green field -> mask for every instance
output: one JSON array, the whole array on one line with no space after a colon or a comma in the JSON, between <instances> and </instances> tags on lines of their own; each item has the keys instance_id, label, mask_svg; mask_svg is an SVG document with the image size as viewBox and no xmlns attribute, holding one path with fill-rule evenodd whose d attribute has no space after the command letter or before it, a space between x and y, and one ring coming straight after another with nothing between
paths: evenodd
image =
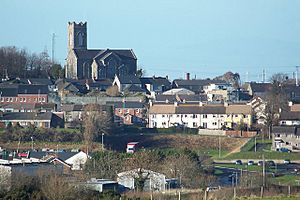
<instances>
[{"instance_id":1,"label":"green field","mask_svg":"<svg viewBox=\"0 0 300 200\"><path fill-rule=\"evenodd\" d=\"M283 176L275 177L272 181L273 183L281 185L300 185L300 175L285 175Z\"/></svg>"}]
</instances>

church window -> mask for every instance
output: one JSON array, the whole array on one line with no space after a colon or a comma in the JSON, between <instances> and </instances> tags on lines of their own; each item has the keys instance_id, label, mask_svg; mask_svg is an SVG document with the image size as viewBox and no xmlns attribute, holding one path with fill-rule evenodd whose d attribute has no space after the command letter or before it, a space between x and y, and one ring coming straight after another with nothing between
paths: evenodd
<instances>
[{"instance_id":1,"label":"church window","mask_svg":"<svg viewBox=\"0 0 300 200\"><path fill-rule=\"evenodd\" d=\"M81 32L79 32L78 35L78 44L79 46L83 46L84 44L84 34Z\"/></svg>"}]
</instances>

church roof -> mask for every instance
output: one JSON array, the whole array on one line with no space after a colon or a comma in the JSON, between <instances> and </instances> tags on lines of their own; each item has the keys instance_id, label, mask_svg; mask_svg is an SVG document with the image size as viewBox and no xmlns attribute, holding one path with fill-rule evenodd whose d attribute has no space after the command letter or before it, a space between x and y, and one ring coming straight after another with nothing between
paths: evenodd
<instances>
[{"instance_id":1,"label":"church roof","mask_svg":"<svg viewBox=\"0 0 300 200\"><path fill-rule=\"evenodd\" d=\"M131 49L94 49L84 50L74 49L75 54L77 58L82 59L91 59L100 58L100 59L107 56L107 54L115 53L116 54L121 57L125 57L133 59L137 59L135 55Z\"/></svg>"}]
</instances>

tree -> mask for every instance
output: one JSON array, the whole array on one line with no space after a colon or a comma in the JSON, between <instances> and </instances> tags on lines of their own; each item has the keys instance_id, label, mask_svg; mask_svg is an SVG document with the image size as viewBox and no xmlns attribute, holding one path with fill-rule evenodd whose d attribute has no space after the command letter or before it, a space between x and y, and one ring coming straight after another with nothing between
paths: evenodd
<instances>
[{"instance_id":1,"label":"tree","mask_svg":"<svg viewBox=\"0 0 300 200\"><path fill-rule=\"evenodd\" d=\"M197 159L194 158L187 154L183 153L175 155L173 155L166 158L163 165L164 169L163 168L164 173L170 177L175 178L178 180L180 185L186 187L196 187L200 184L199 183L198 181L201 173L201 168L200 164Z\"/></svg>"},{"instance_id":2,"label":"tree","mask_svg":"<svg viewBox=\"0 0 300 200\"><path fill-rule=\"evenodd\" d=\"M286 75L281 73L276 73L278 74L274 74L271 78L271 84L272 82L271 90L267 93L266 98L266 105L265 109L266 119L266 125L269 130L269 136L270 138L271 130L272 126L277 124L278 122L279 115L281 110L287 110L288 105L287 104L288 100L286 95L284 91L284 84L286 79Z\"/></svg>"},{"instance_id":3,"label":"tree","mask_svg":"<svg viewBox=\"0 0 300 200\"><path fill-rule=\"evenodd\" d=\"M216 80L222 80L232 84L234 88L239 88L240 86L240 75L238 73L234 73L230 71L228 73L227 71L224 75L216 77L216 78L213 79Z\"/></svg>"},{"instance_id":4,"label":"tree","mask_svg":"<svg viewBox=\"0 0 300 200\"><path fill-rule=\"evenodd\" d=\"M88 149L90 149L93 141L99 137L102 133L107 133L111 126L111 121L112 117L110 112L105 110L104 110L102 106L98 104L89 104L85 106L84 111L83 123L84 127L84 132L83 134L85 143L86 143Z\"/></svg>"},{"instance_id":5,"label":"tree","mask_svg":"<svg viewBox=\"0 0 300 200\"><path fill-rule=\"evenodd\" d=\"M54 64L50 67L49 74L50 76L57 80L57 79L65 77L64 76L64 70L60 64Z\"/></svg>"},{"instance_id":6,"label":"tree","mask_svg":"<svg viewBox=\"0 0 300 200\"><path fill-rule=\"evenodd\" d=\"M136 187L138 191L143 191L144 185L145 185L145 181L149 178L150 174L148 170L152 170L155 171L159 169L159 164L160 158L158 155L151 151L138 151L133 154L132 157L126 160L124 167L127 170L131 170L132 173L129 175L132 176L135 180L135 187Z\"/></svg>"},{"instance_id":7,"label":"tree","mask_svg":"<svg viewBox=\"0 0 300 200\"><path fill-rule=\"evenodd\" d=\"M136 76L140 78L144 76L146 73L147 72L143 69L141 68L137 70L136 75Z\"/></svg>"},{"instance_id":8,"label":"tree","mask_svg":"<svg viewBox=\"0 0 300 200\"><path fill-rule=\"evenodd\" d=\"M108 96L113 96L111 97L119 96L120 95L119 90L117 85L113 85L115 86L109 86L111 87L107 88L106 93Z\"/></svg>"}]
</instances>

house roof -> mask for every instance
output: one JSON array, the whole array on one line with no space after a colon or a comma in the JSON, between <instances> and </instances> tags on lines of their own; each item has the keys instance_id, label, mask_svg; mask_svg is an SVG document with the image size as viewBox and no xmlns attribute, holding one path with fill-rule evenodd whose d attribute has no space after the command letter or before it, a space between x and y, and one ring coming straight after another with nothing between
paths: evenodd
<instances>
[{"instance_id":1,"label":"house roof","mask_svg":"<svg viewBox=\"0 0 300 200\"><path fill-rule=\"evenodd\" d=\"M34 158L41 159L46 157L50 155L52 155L58 158L63 161L65 161L70 158L79 153L77 152L67 152L69 151L61 152L36 152L32 151L31 153L30 151L30 158Z\"/></svg>"},{"instance_id":2,"label":"house roof","mask_svg":"<svg viewBox=\"0 0 300 200\"><path fill-rule=\"evenodd\" d=\"M62 104L61 108L63 112L64 111L68 112L71 111L83 111L84 109L84 105L78 104Z\"/></svg>"},{"instance_id":3,"label":"house roof","mask_svg":"<svg viewBox=\"0 0 300 200\"><path fill-rule=\"evenodd\" d=\"M300 135L300 131L299 127L293 126L274 126L272 129L272 133L275 134L282 134L280 133L287 134L291 134Z\"/></svg>"},{"instance_id":4,"label":"house roof","mask_svg":"<svg viewBox=\"0 0 300 200\"><path fill-rule=\"evenodd\" d=\"M232 105L228 105L226 108L226 114L250 114L252 113L252 109L250 105L245 105L247 104L242 105L236 104L236 105L234 104L230 104Z\"/></svg>"},{"instance_id":5,"label":"house roof","mask_svg":"<svg viewBox=\"0 0 300 200\"><path fill-rule=\"evenodd\" d=\"M52 80L49 78L30 78L29 80L28 78L28 82L29 84L38 85L52 85L54 84L53 80Z\"/></svg>"},{"instance_id":6,"label":"house roof","mask_svg":"<svg viewBox=\"0 0 300 200\"><path fill-rule=\"evenodd\" d=\"M177 94L180 95L178 94L183 95L191 95L195 94L194 92L185 88L173 88L173 89L163 92L164 95L173 95Z\"/></svg>"},{"instance_id":7,"label":"house roof","mask_svg":"<svg viewBox=\"0 0 300 200\"><path fill-rule=\"evenodd\" d=\"M204 85L208 85L212 83L226 83L225 81L219 80L202 79L195 79L187 80L179 79L175 79L173 82L178 86L176 87L185 86L201 86L203 87Z\"/></svg>"},{"instance_id":8,"label":"house roof","mask_svg":"<svg viewBox=\"0 0 300 200\"><path fill-rule=\"evenodd\" d=\"M1 97L17 97L18 95L18 88L16 87L9 87L5 88L0 88L0 91Z\"/></svg>"},{"instance_id":9,"label":"house roof","mask_svg":"<svg viewBox=\"0 0 300 200\"><path fill-rule=\"evenodd\" d=\"M191 95L180 94L176 95L167 95L159 94L155 96L155 101L158 102L191 102L196 102L207 101L207 95L203 94L205 95L194 94L196 95L191 94Z\"/></svg>"},{"instance_id":10,"label":"house roof","mask_svg":"<svg viewBox=\"0 0 300 200\"><path fill-rule=\"evenodd\" d=\"M163 77L144 77L140 78L141 83L144 84L159 85L170 86L171 84L169 80L167 78Z\"/></svg>"},{"instance_id":11,"label":"house roof","mask_svg":"<svg viewBox=\"0 0 300 200\"><path fill-rule=\"evenodd\" d=\"M131 85L125 88L124 91L133 92L147 92L145 90L138 86L131 84Z\"/></svg>"},{"instance_id":12,"label":"house roof","mask_svg":"<svg viewBox=\"0 0 300 200\"><path fill-rule=\"evenodd\" d=\"M159 104L151 106L150 105L149 112L151 114L175 114L176 109L175 108L174 104Z\"/></svg>"},{"instance_id":13,"label":"house roof","mask_svg":"<svg viewBox=\"0 0 300 200\"><path fill-rule=\"evenodd\" d=\"M47 94L49 93L48 86L46 85L19 85L18 88L18 94Z\"/></svg>"},{"instance_id":14,"label":"house roof","mask_svg":"<svg viewBox=\"0 0 300 200\"><path fill-rule=\"evenodd\" d=\"M300 113L299 111L297 112L281 112L280 114L280 118L278 119L283 120L300 120Z\"/></svg>"},{"instance_id":15,"label":"house roof","mask_svg":"<svg viewBox=\"0 0 300 200\"><path fill-rule=\"evenodd\" d=\"M129 102L124 101L126 102L107 102L106 105L110 105L114 107L115 108L145 108L145 103L139 102L127 101Z\"/></svg>"},{"instance_id":16,"label":"house roof","mask_svg":"<svg viewBox=\"0 0 300 200\"><path fill-rule=\"evenodd\" d=\"M270 91L270 90L272 86L272 84L270 83L261 83L251 82L250 85L251 89L253 93L264 93Z\"/></svg>"},{"instance_id":17,"label":"house roof","mask_svg":"<svg viewBox=\"0 0 300 200\"><path fill-rule=\"evenodd\" d=\"M22 120L51 120L53 113L51 112L38 113L32 112L9 112L7 113L3 113L3 116L1 117L0 118L1 121L5 121Z\"/></svg>"},{"instance_id":18,"label":"house roof","mask_svg":"<svg viewBox=\"0 0 300 200\"><path fill-rule=\"evenodd\" d=\"M140 79L136 76L132 75L127 75L125 76L118 76L118 78L121 84L141 84L141 83Z\"/></svg>"},{"instance_id":19,"label":"house roof","mask_svg":"<svg viewBox=\"0 0 300 200\"><path fill-rule=\"evenodd\" d=\"M300 104L294 104L290 107L290 111L299 111L300 113Z\"/></svg>"}]
</instances>

